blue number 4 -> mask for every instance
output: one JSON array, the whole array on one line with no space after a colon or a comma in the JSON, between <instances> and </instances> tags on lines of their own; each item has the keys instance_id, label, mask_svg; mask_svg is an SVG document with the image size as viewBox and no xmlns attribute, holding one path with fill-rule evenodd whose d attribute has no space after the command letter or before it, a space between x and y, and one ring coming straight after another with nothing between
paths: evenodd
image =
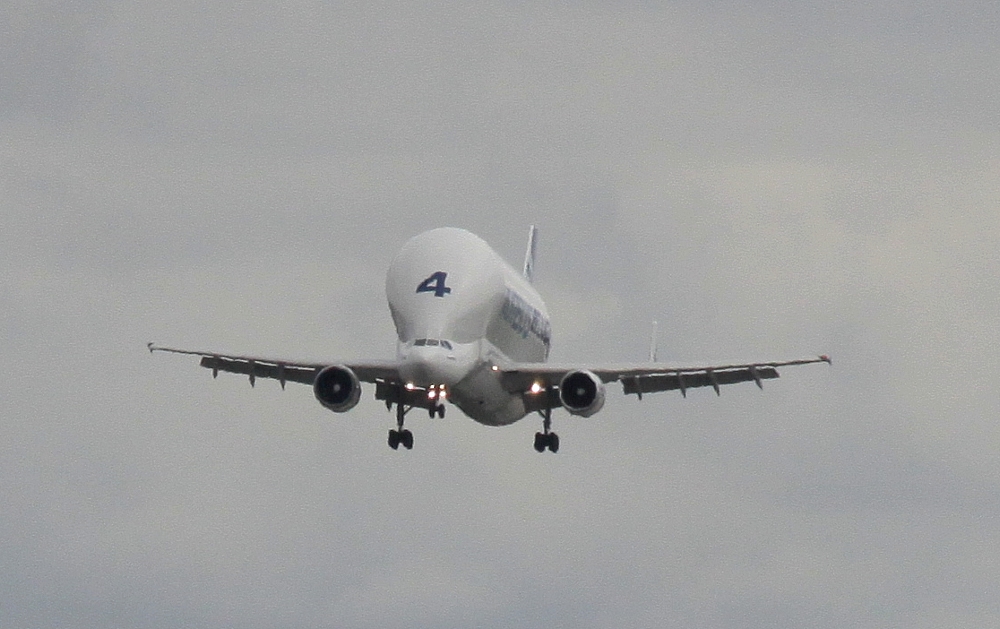
<instances>
[{"instance_id":1,"label":"blue number 4","mask_svg":"<svg viewBox=\"0 0 1000 629\"><path fill-rule=\"evenodd\" d=\"M421 282L416 291L417 293L426 292L433 292L436 297L442 297L451 292L451 289L445 285L447 273L439 270Z\"/></svg>"}]
</instances>

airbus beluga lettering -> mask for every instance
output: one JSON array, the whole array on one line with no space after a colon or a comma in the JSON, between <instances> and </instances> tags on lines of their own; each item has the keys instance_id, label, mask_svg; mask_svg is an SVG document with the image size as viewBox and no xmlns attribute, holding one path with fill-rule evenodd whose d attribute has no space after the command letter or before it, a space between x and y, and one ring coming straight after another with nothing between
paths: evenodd
<instances>
[{"instance_id":1,"label":"airbus beluga lettering","mask_svg":"<svg viewBox=\"0 0 1000 629\"><path fill-rule=\"evenodd\" d=\"M537 230L532 226L522 272L518 273L479 237L459 228L439 228L422 233L406 242L389 267L386 278L386 296L398 337L395 360L308 362L180 349L148 344L149 350L200 356L200 365L218 375L219 371L248 375L251 386L260 378L311 385L319 404L336 413L349 411L360 401L362 382L374 385L374 396L395 411L396 427L389 431L388 444L393 449L413 447L413 434L403 426L407 412L418 408L443 418L450 403L474 420L489 426L509 425L534 412L542 417L542 431L535 434L534 447L538 452L559 450L559 438L551 429L552 410L562 407L574 416L591 417L605 404L605 384L621 381L625 393L638 395L663 391L710 387L719 395L721 386L754 381L760 388L764 379L778 378L778 367L831 361L825 356L787 361L684 366L654 362L622 365L548 364L552 330L545 304L533 286Z\"/></svg>"}]
</instances>

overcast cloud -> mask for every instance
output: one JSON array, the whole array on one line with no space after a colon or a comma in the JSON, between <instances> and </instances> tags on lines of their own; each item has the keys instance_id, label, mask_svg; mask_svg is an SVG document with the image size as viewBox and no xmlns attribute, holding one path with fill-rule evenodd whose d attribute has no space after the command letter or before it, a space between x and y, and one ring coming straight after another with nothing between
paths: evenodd
<instances>
[{"instance_id":1,"label":"overcast cloud","mask_svg":"<svg viewBox=\"0 0 1000 629\"><path fill-rule=\"evenodd\" d=\"M0 5L0 397L0 626L75 627L983 627L1000 625L1000 358L1000 8L989 2L802 3L644 2L302 2L238 4L13 1ZM660 322L660 359L781 358L830 353L835 365L792 368L765 386L626 399L614 385L604 411L589 420L556 415L564 449L554 457L533 452L534 418L504 429L485 428L451 411L446 420L413 419L415 450L393 453L384 443L393 419L370 393L346 416L322 410L306 387L210 376L191 359L146 353L144 342L302 358L392 357L394 336L383 293L384 270L403 241L426 228L450 224L472 230L516 264L531 222L541 227L537 282L554 318L554 360L642 360L652 319Z\"/></svg>"}]
</instances>

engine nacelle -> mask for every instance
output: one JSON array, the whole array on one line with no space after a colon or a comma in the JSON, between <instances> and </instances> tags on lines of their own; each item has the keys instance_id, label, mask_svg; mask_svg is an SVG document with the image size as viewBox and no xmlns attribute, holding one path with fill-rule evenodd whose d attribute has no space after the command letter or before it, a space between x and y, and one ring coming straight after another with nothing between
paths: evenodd
<instances>
[{"instance_id":1,"label":"engine nacelle","mask_svg":"<svg viewBox=\"0 0 1000 629\"><path fill-rule=\"evenodd\" d=\"M565 409L572 414L585 417L589 417L601 410L605 402L605 387L600 378L590 371L573 371L566 374L562 379L559 386L560 401Z\"/></svg>"},{"instance_id":2,"label":"engine nacelle","mask_svg":"<svg viewBox=\"0 0 1000 629\"><path fill-rule=\"evenodd\" d=\"M328 366L317 374L313 386L315 396L322 406L332 411L340 413L350 410L358 403L361 393L361 384L355 373L350 368L343 366Z\"/></svg>"}]
</instances>

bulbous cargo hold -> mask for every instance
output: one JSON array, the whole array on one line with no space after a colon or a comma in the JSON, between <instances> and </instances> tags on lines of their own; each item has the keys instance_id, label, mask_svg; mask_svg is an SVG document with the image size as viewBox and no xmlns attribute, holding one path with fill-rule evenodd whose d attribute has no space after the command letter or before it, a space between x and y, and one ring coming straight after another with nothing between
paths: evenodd
<instances>
[{"instance_id":1,"label":"bulbous cargo hold","mask_svg":"<svg viewBox=\"0 0 1000 629\"><path fill-rule=\"evenodd\" d=\"M565 409L572 414L584 417L590 417L602 409L605 402L605 386L598 376L588 370L568 372L562 379L559 386L560 401Z\"/></svg>"},{"instance_id":2,"label":"bulbous cargo hold","mask_svg":"<svg viewBox=\"0 0 1000 629\"><path fill-rule=\"evenodd\" d=\"M457 344L478 344L485 340L499 350L507 359L519 362L543 362L548 356L551 328L544 302L528 281L508 264L480 238L464 230L455 228L438 228L421 234L407 241L390 265L386 275L386 294L399 341L404 344L420 338L445 339Z\"/></svg>"},{"instance_id":3,"label":"bulbous cargo hold","mask_svg":"<svg viewBox=\"0 0 1000 629\"><path fill-rule=\"evenodd\" d=\"M327 366L317 375L313 383L314 395L321 405L332 411L340 413L348 411L358 404L361 393L361 384L355 373L350 368L343 366Z\"/></svg>"}]
</instances>

